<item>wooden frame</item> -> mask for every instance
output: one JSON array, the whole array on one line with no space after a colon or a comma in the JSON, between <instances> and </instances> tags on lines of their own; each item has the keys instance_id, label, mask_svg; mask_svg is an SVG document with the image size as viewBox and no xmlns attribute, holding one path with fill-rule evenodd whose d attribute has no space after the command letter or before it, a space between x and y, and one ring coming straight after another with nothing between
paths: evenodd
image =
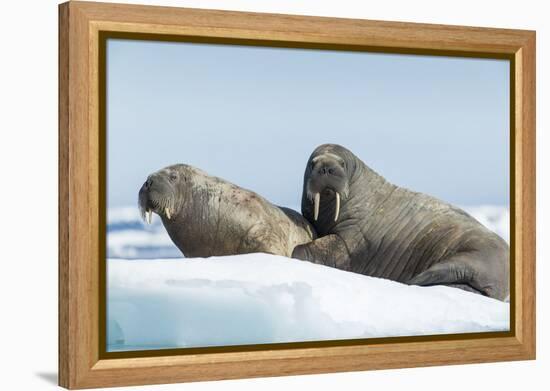
<instances>
[{"instance_id":1,"label":"wooden frame","mask_svg":"<svg viewBox=\"0 0 550 391\"><path fill-rule=\"evenodd\" d=\"M59 6L59 341L59 384L68 388L82 388L330 372L531 359L535 359L535 32L528 31L265 14L81 2L70 2ZM99 286L103 277L99 264L105 239L101 238L104 204L102 177L105 167L104 151L101 147L100 94L100 35L105 32L155 34L166 39L189 36L208 41L230 40L253 41L259 45L335 47L345 50L363 50L402 53L506 58L511 60L511 126L512 150L511 213L515 228L511 233L513 254L511 310L512 330L508 333L457 338L451 335L440 338L391 338L377 343L280 346L276 349L256 349L244 351L192 352L184 355L114 358L104 358L99 349L101 337L98 325L105 315L101 313Z\"/></svg>"}]
</instances>

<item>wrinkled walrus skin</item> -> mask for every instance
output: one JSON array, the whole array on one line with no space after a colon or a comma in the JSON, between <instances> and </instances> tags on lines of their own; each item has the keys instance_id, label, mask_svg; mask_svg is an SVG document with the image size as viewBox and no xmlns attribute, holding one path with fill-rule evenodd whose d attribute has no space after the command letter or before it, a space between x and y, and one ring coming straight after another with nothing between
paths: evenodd
<instances>
[{"instance_id":1,"label":"wrinkled walrus skin","mask_svg":"<svg viewBox=\"0 0 550 391\"><path fill-rule=\"evenodd\" d=\"M313 224L319 238L309 243L297 246L292 257L370 276L385 278L413 285L448 285L502 300L509 296L509 248L506 242L463 211L433 197L393 185L368 167L350 151L339 145L327 144L317 147L310 157L305 171L302 201L302 214ZM319 206L316 214L316 200Z\"/></svg>"},{"instance_id":2,"label":"wrinkled walrus skin","mask_svg":"<svg viewBox=\"0 0 550 391\"><path fill-rule=\"evenodd\" d=\"M139 191L138 200L141 213L143 218L150 221L153 212L159 215L170 237L174 243L186 257L207 257L262 252L285 256L289 257L296 246L313 240L316 236L311 226L298 212L285 208L277 207L255 193L244 189L217 177L210 176L204 172L189 165L177 164L162 169L150 175Z\"/></svg>"}]
</instances>

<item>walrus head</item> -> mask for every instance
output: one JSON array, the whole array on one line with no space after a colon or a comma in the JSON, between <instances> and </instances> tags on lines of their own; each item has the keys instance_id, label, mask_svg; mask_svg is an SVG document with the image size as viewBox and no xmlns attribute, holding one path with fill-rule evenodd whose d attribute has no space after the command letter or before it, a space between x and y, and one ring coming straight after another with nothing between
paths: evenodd
<instances>
[{"instance_id":1,"label":"walrus head","mask_svg":"<svg viewBox=\"0 0 550 391\"><path fill-rule=\"evenodd\" d=\"M160 170L148 176L146 180L139 191L138 200L138 204L142 218L149 224L151 224L153 212L170 220L178 213L183 201L182 196L185 193L182 187L185 182L185 165L173 165Z\"/></svg>"},{"instance_id":2,"label":"walrus head","mask_svg":"<svg viewBox=\"0 0 550 391\"><path fill-rule=\"evenodd\" d=\"M341 200L347 199L349 195L350 183L355 166L353 162L347 155L351 153L345 148L335 144L325 144L316 148L309 158L304 176L304 193L307 197L307 201L313 204L313 221L317 221L319 217L319 212L322 198L330 201L334 205L333 210L333 216L334 222L338 221L340 214L340 208Z\"/></svg>"}]
</instances>

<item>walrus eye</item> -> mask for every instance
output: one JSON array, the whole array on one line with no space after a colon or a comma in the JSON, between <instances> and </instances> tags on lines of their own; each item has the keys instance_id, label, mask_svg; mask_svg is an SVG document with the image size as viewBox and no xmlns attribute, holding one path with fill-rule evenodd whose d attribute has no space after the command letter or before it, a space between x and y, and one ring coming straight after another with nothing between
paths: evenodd
<instances>
[{"instance_id":1,"label":"walrus eye","mask_svg":"<svg viewBox=\"0 0 550 391\"><path fill-rule=\"evenodd\" d=\"M171 173L169 177L170 180L172 181L176 181L177 179L177 175L175 173Z\"/></svg>"}]
</instances>

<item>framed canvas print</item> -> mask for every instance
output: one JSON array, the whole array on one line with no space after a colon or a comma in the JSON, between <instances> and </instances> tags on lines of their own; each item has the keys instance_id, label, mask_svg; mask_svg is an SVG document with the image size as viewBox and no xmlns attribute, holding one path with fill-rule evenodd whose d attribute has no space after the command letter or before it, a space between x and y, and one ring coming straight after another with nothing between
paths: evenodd
<instances>
[{"instance_id":1,"label":"framed canvas print","mask_svg":"<svg viewBox=\"0 0 550 391\"><path fill-rule=\"evenodd\" d=\"M59 6L59 160L60 386L82 388L530 359L535 359L535 32L528 31L80 2L68 2Z\"/></svg>"}]
</instances>

